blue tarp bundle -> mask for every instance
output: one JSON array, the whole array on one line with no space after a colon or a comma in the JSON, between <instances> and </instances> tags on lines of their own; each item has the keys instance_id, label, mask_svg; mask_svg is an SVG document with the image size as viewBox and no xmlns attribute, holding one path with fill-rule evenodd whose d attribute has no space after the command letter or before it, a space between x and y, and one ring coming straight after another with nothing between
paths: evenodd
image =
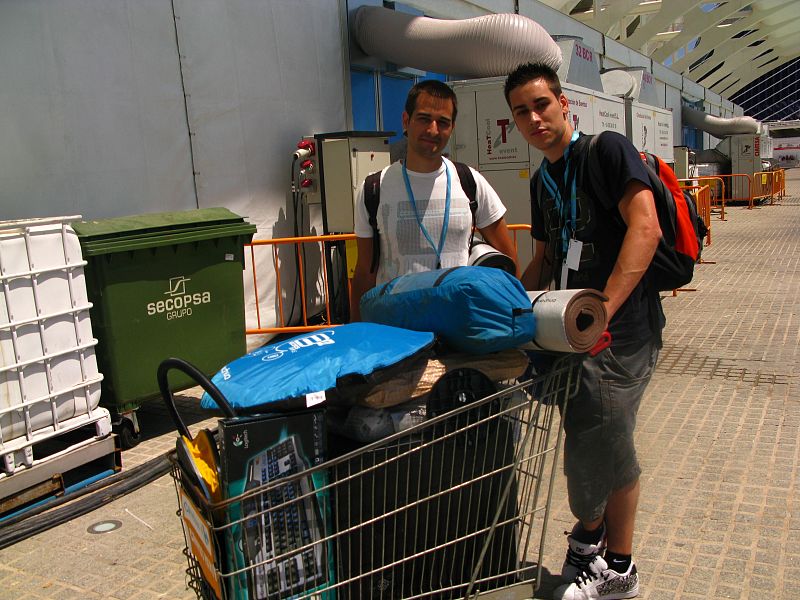
<instances>
[{"instance_id":1,"label":"blue tarp bundle","mask_svg":"<svg viewBox=\"0 0 800 600\"><path fill-rule=\"evenodd\" d=\"M426 355L433 345L434 337L433 333L414 331L374 323L358 322L307 333L263 347L233 361L222 368L211 380L215 384L237 412L292 410L312 406L329 399L332 394L341 392L337 387L357 384L383 370L402 366L406 361ZM200 401L203 408L217 408L213 400L205 393Z\"/></svg>"},{"instance_id":2,"label":"blue tarp bundle","mask_svg":"<svg viewBox=\"0 0 800 600\"><path fill-rule=\"evenodd\" d=\"M419 331L432 331L451 348L473 354L485 354L519 346L532 340L536 332L536 324L529 297L518 279L501 269L476 266L465 266L403 275L370 290L363 296L360 305L363 320Z\"/></svg>"}]
</instances>

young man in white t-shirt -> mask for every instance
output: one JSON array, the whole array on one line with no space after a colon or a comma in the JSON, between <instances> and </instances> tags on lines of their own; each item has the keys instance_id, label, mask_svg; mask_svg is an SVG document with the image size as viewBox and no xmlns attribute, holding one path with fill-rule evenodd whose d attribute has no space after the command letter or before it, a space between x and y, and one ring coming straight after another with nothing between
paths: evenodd
<instances>
[{"instance_id":1,"label":"young man in white t-shirt","mask_svg":"<svg viewBox=\"0 0 800 600\"><path fill-rule=\"evenodd\" d=\"M454 129L457 111L457 98L449 86L437 80L425 80L415 85L408 94L402 118L407 147L405 159L394 163L382 171L380 185L380 199L377 215L380 249L376 271L371 271L373 252L373 234L364 200L363 181L358 191L355 215L355 230L358 256L351 288L351 321L360 320L359 302L364 293L376 285L408 273L467 265L469 253L469 242L473 221L468 198L461 185L453 163L441 155ZM475 225L484 240L516 261L516 252L504 218L506 210L496 193L481 174L472 169L476 185L476 200Z\"/></svg>"}]
</instances>

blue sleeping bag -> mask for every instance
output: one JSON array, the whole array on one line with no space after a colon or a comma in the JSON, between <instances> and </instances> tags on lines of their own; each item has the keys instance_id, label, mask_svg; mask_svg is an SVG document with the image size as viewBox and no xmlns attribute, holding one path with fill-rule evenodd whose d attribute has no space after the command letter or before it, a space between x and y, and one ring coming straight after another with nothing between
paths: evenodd
<instances>
[{"instance_id":1,"label":"blue sleeping bag","mask_svg":"<svg viewBox=\"0 0 800 600\"><path fill-rule=\"evenodd\" d=\"M260 348L227 364L211 379L238 413L293 410L309 407L327 401L352 404L353 398L373 384L393 375L408 363L429 355L434 343L434 335L429 332L412 331L373 323L358 322L307 333ZM205 393L200 401L203 408L216 409L216 403Z\"/></svg>"},{"instance_id":2,"label":"blue sleeping bag","mask_svg":"<svg viewBox=\"0 0 800 600\"><path fill-rule=\"evenodd\" d=\"M519 346L532 340L536 332L536 325L529 297L518 279L501 269L477 266L464 266L447 269L408 274L400 276L365 293L360 303L361 316L363 320L419 331L431 331L441 338L445 344L456 350L473 354L485 354Z\"/></svg>"}]
</instances>

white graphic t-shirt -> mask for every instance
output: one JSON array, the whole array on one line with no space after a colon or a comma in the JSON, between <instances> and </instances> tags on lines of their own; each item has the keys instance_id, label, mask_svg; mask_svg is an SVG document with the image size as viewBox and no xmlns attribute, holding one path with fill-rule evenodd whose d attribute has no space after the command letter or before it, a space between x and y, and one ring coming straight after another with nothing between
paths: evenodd
<instances>
[{"instance_id":1,"label":"white graphic t-shirt","mask_svg":"<svg viewBox=\"0 0 800 600\"><path fill-rule=\"evenodd\" d=\"M455 167L448 159L444 159L439 170L429 173L408 172L418 214L433 243L429 242L421 228L407 192L400 162L394 163L382 171L377 219L380 241L380 258L375 283L381 284L403 274L432 270L437 266L436 250L440 242L446 202L446 169L450 169L451 185L451 201L448 227L441 255L441 268L466 265L468 261L468 246L472 220L468 199L460 184ZM506 210L499 197L482 175L473 169L476 186L477 207L475 221L478 229L492 224L504 216ZM355 214L355 233L357 237L371 238L373 234L364 200L363 181L358 190Z\"/></svg>"}]
</instances>

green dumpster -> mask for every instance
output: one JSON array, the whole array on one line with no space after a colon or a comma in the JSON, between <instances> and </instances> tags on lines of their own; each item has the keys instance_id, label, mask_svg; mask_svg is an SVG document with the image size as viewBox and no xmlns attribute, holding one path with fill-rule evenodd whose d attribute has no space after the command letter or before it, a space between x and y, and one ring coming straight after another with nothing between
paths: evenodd
<instances>
[{"instance_id":1,"label":"green dumpster","mask_svg":"<svg viewBox=\"0 0 800 600\"><path fill-rule=\"evenodd\" d=\"M93 331L98 340L97 355L99 371L104 374L100 402L117 415L115 421L126 445L135 445L139 430L135 411L142 403L159 395L156 379L157 366L166 356L185 358L207 374L214 374L221 366L246 352L243 289L244 244L249 243L256 228L224 207L143 215L72 223L80 242L86 264L85 273ZM172 388L179 389L194 385L187 377L177 375L169 379Z\"/></svg>"}]
</instances>

